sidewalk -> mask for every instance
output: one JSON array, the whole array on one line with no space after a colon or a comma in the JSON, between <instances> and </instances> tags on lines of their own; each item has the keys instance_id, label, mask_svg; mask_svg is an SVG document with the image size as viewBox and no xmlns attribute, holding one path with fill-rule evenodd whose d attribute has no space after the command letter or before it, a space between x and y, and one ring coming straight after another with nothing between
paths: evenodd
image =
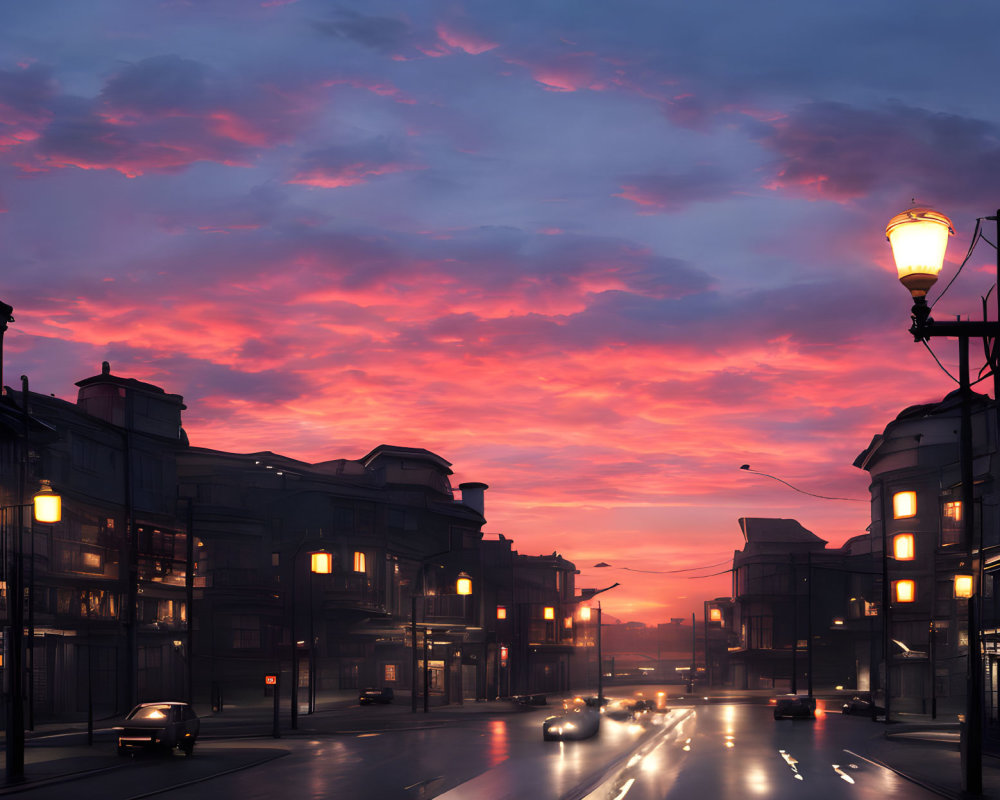
<instances>
[{"instance_id":1,"label":"sidewalk","mask_svg":"<svg viewBox=\"0 0 1000 800\"><path fill-rule=\"evenodd\" d=\"M318 700L316 714L299 714L297 730L291 730L287 700L280 709L280 739L273 738L273 703L269 702L226 705L222 713L202 712L200 739L209 740L225 738L260 738L262 746L280 744L282 739L319 734L355 734L367 732L401 731L440 726L470 716L494 717L533 712L543 716L551 706L522 707L505 700L477 702L468 700L462 705L434 706L425 714L421 703L413 714L408 694L399 693L392 704L357 709L357 695L354 691L328 694ZM946 798L961 799L962 772L958 724L916 719L887 725L880 722L864 723L865 739L859 742L859 753ZM95 721L94 745L86 745L86 722L41 725L26 734L25 763L25 782L9 785L0 771L0 796L35 785L70 780L80 775L120 768L124 764L115 752L113 727L120 719ZM983 770L983 797L1000 800L1000 742L990 740L984 743ZM717 694L712 697L696 696L687 698L692 704L737 701L735 696ZM742 702L766 702L762 697L745 697ZM671 694L671 705L677 704L677 697ZM4 760L0 750L0 770Z\"/></svg>"}]
</instances>

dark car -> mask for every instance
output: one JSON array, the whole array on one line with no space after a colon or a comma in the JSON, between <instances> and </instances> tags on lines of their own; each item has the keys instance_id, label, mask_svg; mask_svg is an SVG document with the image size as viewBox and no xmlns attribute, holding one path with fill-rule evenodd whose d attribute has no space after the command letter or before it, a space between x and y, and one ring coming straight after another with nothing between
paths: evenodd
<instances>
[{"instance_id":1,"label":"dark car","mask_svg":"<svg viewBox=\"0 0 1000 800\"><path fill-rule=\"evenodd\" d=\"M564 702L562 713L548 717L543 722L543 740L585 739L595 735L600 728L601 708L597 698L588 698L591 702L577 698L571 701Z\"/></svg>"},{"instance_id":2,"label":"dark car","mask_svg":"<svg viewBox=\"0 0 1000 800\"><path fill-rule=\"evenodd\" d=\"M379 704L387 704L392 702L394 698L394 690L390 687L385 687L381 688L367 688L361 691L359 698L360 705Z\"/></svg>"},{"instance_id":3,"label":"dark car","mask_svg":"<svg viewBox=\"0 0 1000 800\"><path fill-rule=\"evenodd\" d=\"M790 694L780 696L775 699L773 715L775 720L784 718L815 719L816 703L815 698L800 695Z\"/></svg>"},{"instance_id":4,"label":"dark car","mask_svg":"<svg viewBox=\"0 0 1000 800\"><path fill-rule=\"evenodd\" d=\"M842 709L842 714L847 715L854 715L871 716L873 712L873 703L870 694L855 695L843 704ZM884 708L874 705L874 714L879 715L884 714Z\"/></svg>"},{"instance_id":5,"label":"dark car","mask_svg":"<svg viewBox=\"0 0 1000 800\"><path fill-rule=\"evenodd\" d=\"M164 750L168 752L176 748L191 756L201 726L198 716L186 702L150 702L138 705L127 715L117 737L117 748L119 755L131 754L139 750Z\"/></svg>"}]
</instances>

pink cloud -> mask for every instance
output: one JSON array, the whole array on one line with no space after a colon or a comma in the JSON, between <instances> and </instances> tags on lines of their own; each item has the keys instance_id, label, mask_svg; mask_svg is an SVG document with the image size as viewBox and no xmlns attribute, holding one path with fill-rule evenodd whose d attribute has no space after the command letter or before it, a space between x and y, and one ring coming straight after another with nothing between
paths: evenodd
<instances>
[{"instance_id":1,"label":"pink cloud","mask_svg":"<svg viewBox=\"0 0 1000 800\"><path fill-rule=\"evenodd\" d=\"M461 50L469 54L478 55L496 48L499 44L466 30L460 30L453 25L441 23L437 27L437 33L441 40L449 47Z\"/></svg>"},{"instance_id":2,"label":"pink cloud","mask_svg":"<svg viewBox=\"0 0 1000 800\"><path fill-rule=\"evenodd\" d=\"M404 164L375 164L356 163L342 165L335 167L318 167L299 173L287 183L306 185L321 188L340 188L352 186L368 182L371 178L410 170L418 168L413 166Z\"/></svg>"}]
</instances>

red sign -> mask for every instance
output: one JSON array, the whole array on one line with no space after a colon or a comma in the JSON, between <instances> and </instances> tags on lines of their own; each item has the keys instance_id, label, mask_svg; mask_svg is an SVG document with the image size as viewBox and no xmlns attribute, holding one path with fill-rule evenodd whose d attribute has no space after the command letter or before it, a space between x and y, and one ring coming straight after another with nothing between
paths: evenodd
<instances>
[{"instance_id":1,"label":"red sign","mask_svg":"<svg viewBox=\"0 0 1000 800\"><path fill-rule=\"evenodd\" d=\"M265 676L265 685L277 685L278 680L278 676L275 674L269 674Z\"/></svg>"},{"instance_id":2,"label":"red sign","mask_svg":"<svg viewBox=\"0 0 1000 800\"><path fill-rule=\"evenodd\" d=\"M500 648L500 656L502 665L507 663L508 657L508 647L503 644Z\"/></svg>"}]
</instances>

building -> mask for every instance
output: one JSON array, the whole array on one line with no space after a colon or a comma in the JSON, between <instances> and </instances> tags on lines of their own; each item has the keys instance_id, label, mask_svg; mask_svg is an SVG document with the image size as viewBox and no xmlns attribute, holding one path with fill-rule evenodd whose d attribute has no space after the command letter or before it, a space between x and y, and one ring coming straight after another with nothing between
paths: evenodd
<instances>
[{"instance_id":1,"label":"building","mask_svg":"<svg viewBox=\"0 0 1000 800\"><path fill-rule=\"evenodd\" d=\"M20 449L30 495L44 478L52 483L63 497L62 521L52 525L25 525L21 550L26 595L28 724L33 718L86 712L89 698L103 714L125 710L140 697L181 695L186 685L182 649L189 618L186 524L177 499L176 455L188 444L180 423L182 399L147 383L112 376L106 362L100 375L80 382L77 404L25 391L8 391L1 401L6 412L21 408L30 424L27 434L6 437L3 488L7 508L16 502L10 454ZM15 528L8 516L5 527L6 561L17 565L16 549L11 546Z\"/></svg>"},{"instance_id":2,"label":"building","mask_svg":"<svg viewBox=\"0 0 1000 800\"><path fill-rule=\"evenodd\" d=\"M961 472L959 454L961 398L955 391L939 402L904 409L853 462L871 474L871 509L873 549L885 568L887 609L886 646L891 655L887 680L889 710L951 716L965 712L969 634L969 601L956 596L955 575L970 575L979 587L981 624L977 626L983 648L987 719L996 724L998 660L995 572L1000 554L998 507L1000 496L996 406L988 397L973 394L971 402L975 542L965 541Z\"/></svg>"},{"instance_id":3,"label":"building","mask_svg":"<svg viewBox=\"0 0 1000 800\"><path fill-rule=\"evenodd\" d=\"M227 703L264 697L266 675L278 675L293 718L313 709L321 693L384 685L432 705L515 693L564 691L587 672L573 655L595 639L577 615L574 565L560 556L525 556L514 551L508 538L483 540L486 483L465 483L453 491L449 461L421 448L380 445L362 458L306 463L270 452L237 454L190 446L182 425L183 399L151 384L114 375L106 362L100 374L79 382L77 403L10 388L0 399L0 526L6 587L24 584L26 603L21 609L2 595L8 633L24 620L28 726L35 720L123 713L139 700L172 697L223 710ZM29 524L25 503L45 479L62 495L62 520L52 524Z\"/></svg>"},{"instance_id":4,"label":"building","mask_svg":"<svg viewBox=\"0 0 1000 800\"><path fill-rule=\"evenodd\" d=\"M876 590L876 573L868 535L853 538L838 549L828 549L827 543L793 519L741 518L739 522L744 536L744 547L734 554L732 624L735 644L729 647L727 668L734 688L795 692L815 688L867 689L870 679L875 625L870 621Z\"/></svg>"}]
</instances>

